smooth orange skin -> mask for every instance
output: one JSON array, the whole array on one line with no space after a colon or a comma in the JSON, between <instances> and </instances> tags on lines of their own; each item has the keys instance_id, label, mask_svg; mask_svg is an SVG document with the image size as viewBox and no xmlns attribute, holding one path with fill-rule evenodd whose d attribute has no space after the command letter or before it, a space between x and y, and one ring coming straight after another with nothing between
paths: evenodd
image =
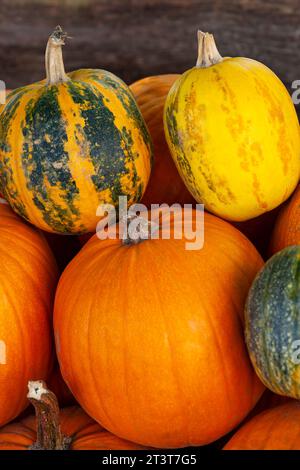
<instances>
[{"instance_id":1,"label":"smooth orange skin","mask_svg":"<svg viewBox=\"0 0 300 470\"><path fill-rule=\"evenodd\" d=\"M261 257L250 242L238 231L229 224L209 214L205 214L205 240L203 250L185 251L185 240L171 239L146 240L136 245L125 246L118 240L99 240L96 235L85 245L63 273L57 290L54 313L54 325L58 357L63 377L82 407L107 429L123 438L149 446L169 448L208 444L224 435L241 422L258 400L264 388L253 371L245 346L243 334L243 312L245 299L252 280L263 263ZM195 211L189 211L190 220L195 218ZM181 231L175 222L172 230Z\"/></svg>"},{"instance_id":2,"label":"smooth orange skin","mask_svg":"<svg viewBox=\"0 0 300 470\"><path fill-rule=\"evenodd\" d=\"M64 434L72 438L70 450L135 450L144 449L141 446L118 438L102 428L99 424L94 422L81 408L75 406L62 409L60 416L61 429ZM0 450L27 450L29 446L35 443L36 439L36 420L35 416L30 416L20 421L10 424L0 430Z\"/></svg>"},{"instance_id":3,"label":"smooth orange skin","mask_svg":"<svg viewBox=\"0 0 300 470\"><path fill-rule=\"evenodd\" d=\"M52 313L54 293L58 277L58 270L53 256L43 235L37 230L25 223L15 214L11 210L8 205L0 203L0 341L6 345L6 353L2 349L0 365L0 425L3 425L17 416L28 404L26 397L27 382L41 377L46 379L51 368L53 356L52 333Z\"/></svg>"},{"instance_id":4,"label":"smooth orange skin","mask_svg":"<svg viewBox=\"0 0 300 470\"><path fill-rule=\"evenodd\" d=\"M169 151L165 137L163 121L163 111L166 98L171 87L180 75L176 74L166 74L164 75L152 76L144 78L133 83L129 86L138 104L151 136L154 148L154 163L146 191L141 202L148 207L152 204L194 203L195 201L189 192L180 176Z\"/></svg>"},{"instance_id":5,"label":"smooth orange skin","mask_svg":"<svg viewBox=\"0 0 300 470\"><path fill-rule=\"evenodd\" d=\"M300 186L299 184L291 199L282 208L276 221L275 227L272 236L270 244L270 251L269 249L271 255L279 251L288 246L300 244Z\"/></svg>"},{"instance_id":6,"label":"smooth orange skin","mask_svg":"<svg viewBox=\"0 0 300 470\"><path fill-rule=\"evenodd\" d=\"M296 400L291 400L287 403L267 410L256 416L239 429L236 433L224 447L225 450L300 450L300 403Z\"/></svg>"}]
</instances>

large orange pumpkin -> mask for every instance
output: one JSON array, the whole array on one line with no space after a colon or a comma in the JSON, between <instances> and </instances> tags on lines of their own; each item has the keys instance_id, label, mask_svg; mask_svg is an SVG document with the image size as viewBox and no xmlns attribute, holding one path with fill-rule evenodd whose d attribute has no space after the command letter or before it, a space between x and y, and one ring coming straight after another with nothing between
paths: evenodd
<instances>
[{"instance_id":1,"label":"large orange pumpkin","mask_svg":"<svg viewBox=\"0 0 300 470\"><path fill-rule=\"evenodd\" d=\"M176 74L166 74L164 75L152 76L144 78L133 83L130 87L138 104L151 136L154 148L154 164L146 191L141 202L150 207L151 204L159 204L164 203L169 204L178 203L182 204L195 202L182 180L170 154L165 138L163 122L163 111L166 98L171 87L180 75Z\"/></svg>"},{"instance_id":2,"label":"large orange pumpkin","mask_svg":"<svg viewBox=\"0 0 300 470\"><path fill-rule=\"evenodd\" d=\"M56 264L53 256L42 234L37 230L22 221L17 215L12 212L7 204L0 203L0 263L1 267L0 276L0 426L16 417L27 406L26 393L26 382L31 378L39 377L46 378L50 370L52 359L52 303L58 275Z\"/></svg>"},{"instance_id":3,"label":"large orange pumpkin","mask_svg":"<svg viewBox=\"0 0 300 470\"><path fill-rule=\"evenodd\" d=\"M224 447L225 450L300 450L300 404L297 400L292 400L287 403L268 410L254 417L242 427L237 432Z\"/></svg>"},{"instance_id":4,"label":"large orange pumpkin","mask_svg":"<svg viewBox=\"0 0 300 470\"><path fill-rule=\"evenodd\" d=\"M292 197L286 205L282 208L278 217L276 221L275 227L272 236L270 246L270 253L273 254L279 251L288 246L300 244L300 184L296 190Z\"/></svg>"},{"instance_id":5,"label":"large orange pumpkin","mask_svg":"<svg viewBox=\"0 0 300 470\"><path fill-rule=\"evenodd\" d=\"M237 230L229 224L209 214L205 214L205 239L203 249L186 250L186 238L174 239L183 235L177 216L171 216L171 239L162 239L167 233L168 227L159 227L159 239L150 239L134 244L129 240L110 239L100 241L96 235L86 244L65 270L59 283L55 303L54 324L58 357L63 376L77 400L88 413L106 428L120 437L149 446L160 447L176 447L205 444L215 440L233 428L244 418L260 397L263 389L250 364L243 337L243 311L245 299L252 280L262 265L262 259L251 243ZM197 221L198 211L190 210L185 213L186 224ZM153 212L150 217L158 223L158 212Z\"/></svg>"},{"instance_id":6,"label":"large orange pumpkin","mask_svg":"<svg viewBox=\"0 0 300 470\"><path fill-rule=\"evenodd\" d=\"M47 389L45 384L41 381L31 382L35 388L34 394L37 398L30 398L36 409L36 416L29 416L17 422L7 425L0 430L0 450L26 450L30 449L43 450L114 450L126 450L143 449L139 445L123 440L111 434L96 423L80 408L76 406L65 408L60 412L54 395Z\"/></svg>"}]
</instances>

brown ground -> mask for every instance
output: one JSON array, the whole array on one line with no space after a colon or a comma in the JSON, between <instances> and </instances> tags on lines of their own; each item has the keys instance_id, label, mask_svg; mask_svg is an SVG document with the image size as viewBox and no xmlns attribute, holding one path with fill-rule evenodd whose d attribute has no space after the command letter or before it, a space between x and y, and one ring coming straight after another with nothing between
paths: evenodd
<instances>
[{"instance_id":1,"label":"brown ground","mask_svg":"<svg viewBox=\"0 0 300 470\"><path fill-rule=\"evenodd\" d=\"M241 55L259 59L271 67L289 87L293 80L300 79L300 0L128 0L0 0L0 46L1 79L7 83L7 87L12 88L40 79L44 75L43 64L43 56L48 34L59 23L74 37L65 48L64 54L67 70L83 67L107 68L129 82L146 75L171 72L181 72L194 64L196 56L196 32L198 28L214 32L222 55Z\"/></svg>"}]
</instances>

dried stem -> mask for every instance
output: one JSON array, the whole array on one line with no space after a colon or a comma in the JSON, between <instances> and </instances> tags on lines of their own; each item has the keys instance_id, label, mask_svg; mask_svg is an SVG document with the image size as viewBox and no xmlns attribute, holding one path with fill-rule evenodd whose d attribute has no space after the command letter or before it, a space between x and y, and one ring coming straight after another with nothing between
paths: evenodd
<instances>
[{"instance_id":1,"label":"dried stem","mask_svg":"<svg viewBox=\"0 0 300 470\"><path fill-rule=\"evenodd\" d=\"M60 26L57 26L53 32L50 36L47 44L45 56L45 60L47 83L49 85L53 85L70 80L65 71L62 53L62 47L65 43L65 39L67 38L67 33L64 32Z\"/></svg>"},{"instance_id":2,"label":"dried stem","mask_svg":"<svg viewBox=\"0 0 300 470\"><path fill-rule=\"evenodd\" d=\"M40 380L41 381L29 381L28 386L29 391L27 397L34 407L35 408L37 423L37 441L29 448L32 450L65 450L69 448L72 439L68 437L61 432L60 423L60 413L57 399L54 393L51 392L44 381Z\"/></svg>"},{"instance_id":3,"label":"dried stem","mask_svg":"<svg viewBox=\"0 0 300 470\"><path fill-rule=\"evenodd\" d=\"M215 41L213 35L209 33L205 33L201 31L198 31L198 57L196 67L201 68L206 68L218 63L222 61L223 59L218 50L216 46Z\"/></svg>"}]
</instances>

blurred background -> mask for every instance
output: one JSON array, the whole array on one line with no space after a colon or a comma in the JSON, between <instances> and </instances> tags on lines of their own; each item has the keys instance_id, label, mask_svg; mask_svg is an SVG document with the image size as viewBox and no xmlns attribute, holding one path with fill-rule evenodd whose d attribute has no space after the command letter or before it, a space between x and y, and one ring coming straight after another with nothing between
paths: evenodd
<instances>
[{"instance_id":1,"label":"blurred background","mask_svg":"<svg viewBox=\"0 0 300 470\"><path fill-rule=\"evenodd\" d=\"M44 51L49 34L58 23L72 36L64 50L66 71L83 67L103 68L114 72L128 83L147 75L164 73L181 72L194 65L196 60L196 29L214 32L221 55L246 56L260 60L273 69L284 82L291 93L291 82L300 78L300 0L0 0L0 46L1 79L5 81L8 88L14 88L44 78Z\"/></svg>"}]
</instances>

